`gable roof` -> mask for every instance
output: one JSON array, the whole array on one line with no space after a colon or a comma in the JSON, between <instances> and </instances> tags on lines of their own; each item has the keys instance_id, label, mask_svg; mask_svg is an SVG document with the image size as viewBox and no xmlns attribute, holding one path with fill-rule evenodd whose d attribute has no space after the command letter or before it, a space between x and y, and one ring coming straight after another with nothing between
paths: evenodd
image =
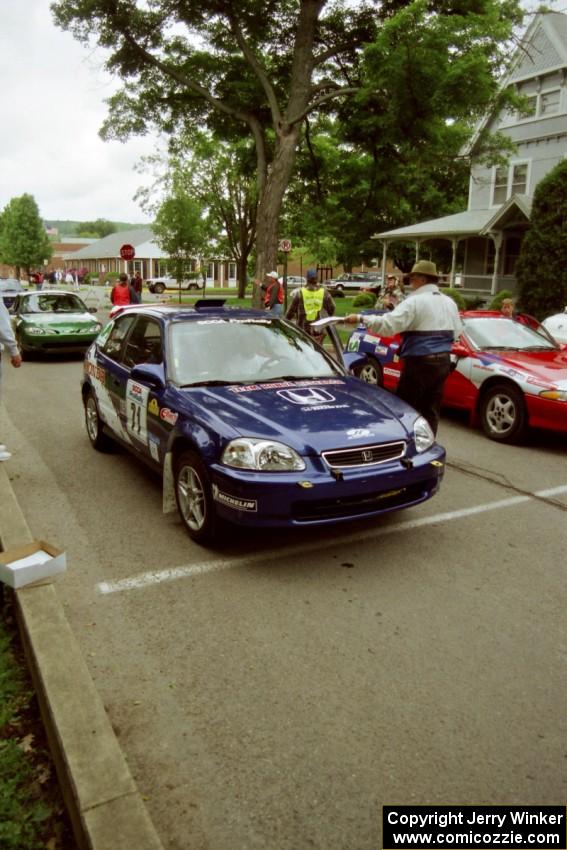
<instances>
[{"instance_id":1,"label":"gable roof","mask_svg":"<svg viewBox=\"0 0 567 850\"><path fill-rule=\"evenodd\" d=\"M567 15L557 12L541 12L536 14L524 34L515 52L509 69L502 79L499 87L501 91L511 84L559 69L567 68ZM474 148L481 134L495 117L494 111L487 113L478 123L469 143L464 148L465 153L470 153Z\"/></svg>"},{"instance_id":2,"label":"gable roof","mask_svg":"<svg viewBox=\"0 0 567 850\"><path fill-rule=\"evenodd\" d=\"M73 259L102 259L119 258L121 245L130 244L137 250L136 254L147 259L159 259L164 257L164 253L154 241L155 237L151 227L142 227L113 233L73 253Z\"/></svg>"}]
</instances>

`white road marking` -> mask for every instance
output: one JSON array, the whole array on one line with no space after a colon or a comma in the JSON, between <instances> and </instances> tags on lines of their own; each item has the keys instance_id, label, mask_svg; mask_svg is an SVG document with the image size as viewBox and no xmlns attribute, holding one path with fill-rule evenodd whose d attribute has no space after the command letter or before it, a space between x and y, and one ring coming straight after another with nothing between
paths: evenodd
<instances>
[{"instance_id":1,"label":"white road marking","mask_svg":"<svg viewBox=\"0 0 567 850\"><path fill-rule=\"evenodd\" d=\"M550 489L539 491L531 495L517 496L484 504L404 522L380 529L370 529L365 533L354 533L329 542L316 541L286 548L285 551L267 551L234 559L225 559L208 561L198 564L181 566L162 570L150 571L125 579L99 583L95 586L100 594L108 594L132 590L182 578L187 578L278 558L285 558L295 555L317 550L321 551L336 545L348 545L379 537L458 519L478 514L502 509L529 502L534 498L548 498L567 492L567 484Z\"/></svg>"}]
</instances>

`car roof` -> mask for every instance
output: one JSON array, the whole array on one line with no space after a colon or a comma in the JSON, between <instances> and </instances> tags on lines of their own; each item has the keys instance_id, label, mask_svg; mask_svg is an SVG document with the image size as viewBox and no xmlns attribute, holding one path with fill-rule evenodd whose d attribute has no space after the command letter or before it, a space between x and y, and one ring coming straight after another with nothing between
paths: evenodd
<instances>
[{"instance_id":1,"label":"car roof","mask_svg":"<svg viewBox=\"0 0 567 850\"><path fill-rule=\"evenodd\" d=\"M31 289L26 290L21 294L30 296L41 295L58 295L67 296L71 295L80 297L80 292L77 292L65 290L59 290L50 288L46 288L41 290Z\"/></svg>"},{"instance_id":2,"label":"car roof","mask_svg":"<svg viewBox=\"0 0 567 850\"><path fill-rule=\"evenodd\" d=\"M202 299L193 305L151 304L124 305L124 307L116 312L113 319L128 314L150 315L156 318L169 321L192 320L201 320L205 317L222 319L233 318L262 318L269 322L274 318L273 314L267 316L266 311L262 310L236 306L224 306L224 299Z\"/></svg>"}]
</instances>

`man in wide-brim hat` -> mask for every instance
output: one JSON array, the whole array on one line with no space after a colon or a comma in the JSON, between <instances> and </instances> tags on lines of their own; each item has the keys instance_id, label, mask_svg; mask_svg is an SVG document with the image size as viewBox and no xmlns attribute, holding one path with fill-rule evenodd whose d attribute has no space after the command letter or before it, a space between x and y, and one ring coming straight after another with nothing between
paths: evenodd
<instances>
[{"instance_id":1,"label":"man in wide-brim hat","mask_svg":"<svg viewBox=\"0 0 567 850\"><path fill-rule=\"evenodd\" d=\"M403 361L401 374L396 394L417 410L429 423L435 435L437 431L444 383L451 369L450 352L453 341L462 333L462 325L455 302L440 291L437 285L439 276L435 263L425 260L420 260L414 264L408 277L412 292L388 314L379 316L352 314L346 317L346 321L353 324L361 323L382 336L389 337L399 333L403 337L399 353Z\"/></svg>"}]
</instances>

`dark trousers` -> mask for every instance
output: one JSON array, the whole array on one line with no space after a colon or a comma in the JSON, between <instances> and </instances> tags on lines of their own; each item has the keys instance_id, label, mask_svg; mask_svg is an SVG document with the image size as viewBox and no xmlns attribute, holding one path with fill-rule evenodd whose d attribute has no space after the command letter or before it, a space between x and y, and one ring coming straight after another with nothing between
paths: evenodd
<instances>
[{"instance_id":1,"label":"dark trousers","mask_svg":"<svg viewBox=\"0 0 567 850\"><path fill-rule=\"evenodd\" d=\"M449 352L422 356L406 357L403 362L403 367L397 389L397 395L421 413L430 425L434 433L437 434L444 383L450 372L451 365Z\"/></svg>"}]
</instances>

